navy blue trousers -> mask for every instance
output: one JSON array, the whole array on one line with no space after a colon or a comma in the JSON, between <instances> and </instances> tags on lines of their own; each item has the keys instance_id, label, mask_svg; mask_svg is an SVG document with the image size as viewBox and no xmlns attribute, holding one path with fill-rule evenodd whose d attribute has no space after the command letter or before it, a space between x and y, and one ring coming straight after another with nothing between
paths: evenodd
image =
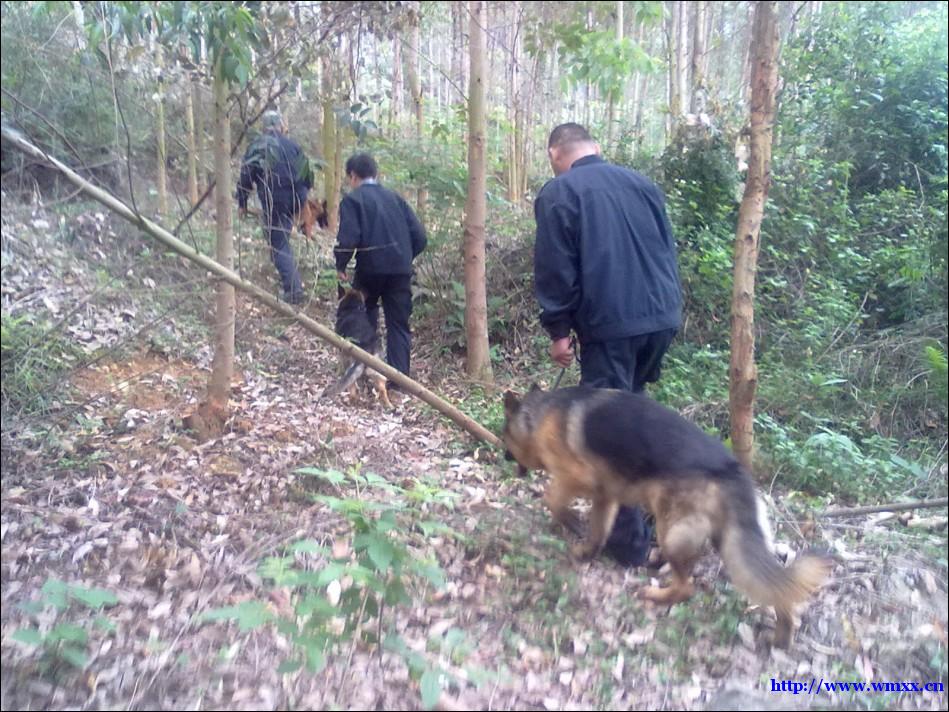
<instances>
[{"instance_id":1,"label":"navy blue trousers","mask_svg":"<svg viewBox=\"0 0 949 712\"><path fill-rule=\"evenodd\" d=\"M380 298L384 313L387 341L386 360L389 365L408 376L410 367L411 333L409 324L412 308L411 274L368 274L356 271L353 286L366 294L366 311L371 324L375 330L378 324L379 304Z\"/></svg>"},{"instance_id":2,"label":"navy blue trousers","mask_svg":"<svg viewBox=\"0 0 949 712\"><path fill-rule=\"evenodd\" d=\"M293 200L275 200L270 210L266 211L269 206L265 205L265 216L268 221L264 228L268 236L271 248L271 257L280 277L283 290L283 300L293 304L300 304L304 298L302 283L290 243L290 234L292 230L295 211Z\"/></svg>"},{"instance_id":3,"label":"navy blue trousers","mask_svg":"<svg viewBox=\"0 0 949 712\"><path fill-rule=\"evenodd\" d=\"M658 381L660 375L662 359L677 331L672 329L612 341L581 344L580 362L581 372L581 384L599 388L613 388L637 393L643 391L646 383ZM641 508L621 506L610 534L604 548L608 554L623 566L638 566L646 563L651 545L652 531Z\"/></svg>"}]
</instances>

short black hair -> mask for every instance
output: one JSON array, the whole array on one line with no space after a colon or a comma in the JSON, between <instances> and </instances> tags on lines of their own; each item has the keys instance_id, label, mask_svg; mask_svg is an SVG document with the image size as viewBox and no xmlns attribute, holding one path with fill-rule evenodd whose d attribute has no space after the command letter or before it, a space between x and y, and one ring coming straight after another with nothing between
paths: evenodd
<instances>
[{"instance_id":1,"label":"short black hair","mask_svg":"<svg viewBox=\"0 0 949 712\"><path fill-rule=\"evenodd\" d=\"M567 146L573 145L579 143L593 143L593 139L589 133L582 125L575 123L565 123L554 128L550 135L548 143L548 148Z\"/></svg>"},{"instance_id":2,"label":"short black hair","mask_svg":"<svg viewBox=\"0 0 949 712\"><path fill-rule=\"evenodd\" d=\"M346 175L354 175L360 179L376 178L378 172L378 168L376 163L372 156L367 153L356 153L347 160L345 168Z\"/></svg>"}]
</instances>

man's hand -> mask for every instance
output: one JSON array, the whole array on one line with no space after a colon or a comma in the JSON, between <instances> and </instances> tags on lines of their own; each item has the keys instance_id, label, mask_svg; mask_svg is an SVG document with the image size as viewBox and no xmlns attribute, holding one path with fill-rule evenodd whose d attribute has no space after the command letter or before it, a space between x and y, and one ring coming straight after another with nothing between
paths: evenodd
<instances>
[{"instance_id":1,"label":"man's hand","mask_svg":"<svg viewBox=\"0 0 949 712\"><path fill-rule=\"evenodd\" d=\"M573 362L574 354L571 344L570 337L563 337L552 342L550 349L550 356L557 364L564 368L568 367Z\"/></svg>"},{"instance_id":2,"label":"man's hand","mask_svg":"<svg viewBox=\"0 0 949 712\"><path fill-rule=\"evenodd\" d=\"M340 272L337 272L337 277L339 282L344 283L348 283L349 279L347 273L344 271Z\"/></svg>"}]
</instances>

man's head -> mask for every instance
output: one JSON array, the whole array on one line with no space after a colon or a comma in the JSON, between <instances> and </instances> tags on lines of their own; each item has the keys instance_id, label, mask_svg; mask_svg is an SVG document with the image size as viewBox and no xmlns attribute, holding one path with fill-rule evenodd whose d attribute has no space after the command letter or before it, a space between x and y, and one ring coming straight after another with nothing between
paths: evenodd
<instances>
[{"instance_id":1,"label":"man's head","mask_svg":"<svg viewBox=\"0 0 949 712\"><path fill-rule=\"evenodd\" d=\"M378 170L375 160L367 153L357 153L347 160L345 168L346 174L352 188L356 188L364 181L368 179L376 179Z\"/></svg>"},{"instance_id":2,"label":"man's head","mask_svg":"<svg viewBox=\"0 0 949 712\"><path fill-rule=\"evenodd\" d=\"M262 129L265 131L275 131L279 133L285 133L287 127L279 111L273 110L269 110L264 113L261 120L262 122Z\"/></svg>"},{"instance_id":3,"label":"man's head","mask_svg":"<svg viewBox=\"0 0 949 712\"><path fill-rule=\"evenodd\" d=\"M558 126L551 132L548 143L548 156L555 175L559 175L569 170L572 164L578 159L591 155L599 155L600 151L599 145L595 142L584 127L575 123L567 123Z\"/></svg>"}]
</instances>

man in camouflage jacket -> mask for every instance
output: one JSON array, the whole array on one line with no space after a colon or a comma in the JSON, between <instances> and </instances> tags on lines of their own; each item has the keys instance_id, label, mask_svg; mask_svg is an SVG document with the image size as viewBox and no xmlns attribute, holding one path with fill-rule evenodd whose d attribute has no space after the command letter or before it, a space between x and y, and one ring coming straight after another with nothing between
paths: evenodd
<instances>
[{"instance_id":1,"label":"man in camouflage jacket","mask_svg":"<svg viewBox=\"0 0 949 712\"><path fill-rule=\"evenodd\" d=\"M263 132L252 142L243 158L237 192L238 207L242 217L246 215L248 198L255 183L261 205L264 228L269 237L272 259L282 281L284 301L294 304L302 303L304 296L302 284L290 244L289 238L295 216L305 202L313 180L312 172L309 161L297 143L286 136L287 127L278 111L267 111L262 118Z\"/></svg>"}]
</instances>

